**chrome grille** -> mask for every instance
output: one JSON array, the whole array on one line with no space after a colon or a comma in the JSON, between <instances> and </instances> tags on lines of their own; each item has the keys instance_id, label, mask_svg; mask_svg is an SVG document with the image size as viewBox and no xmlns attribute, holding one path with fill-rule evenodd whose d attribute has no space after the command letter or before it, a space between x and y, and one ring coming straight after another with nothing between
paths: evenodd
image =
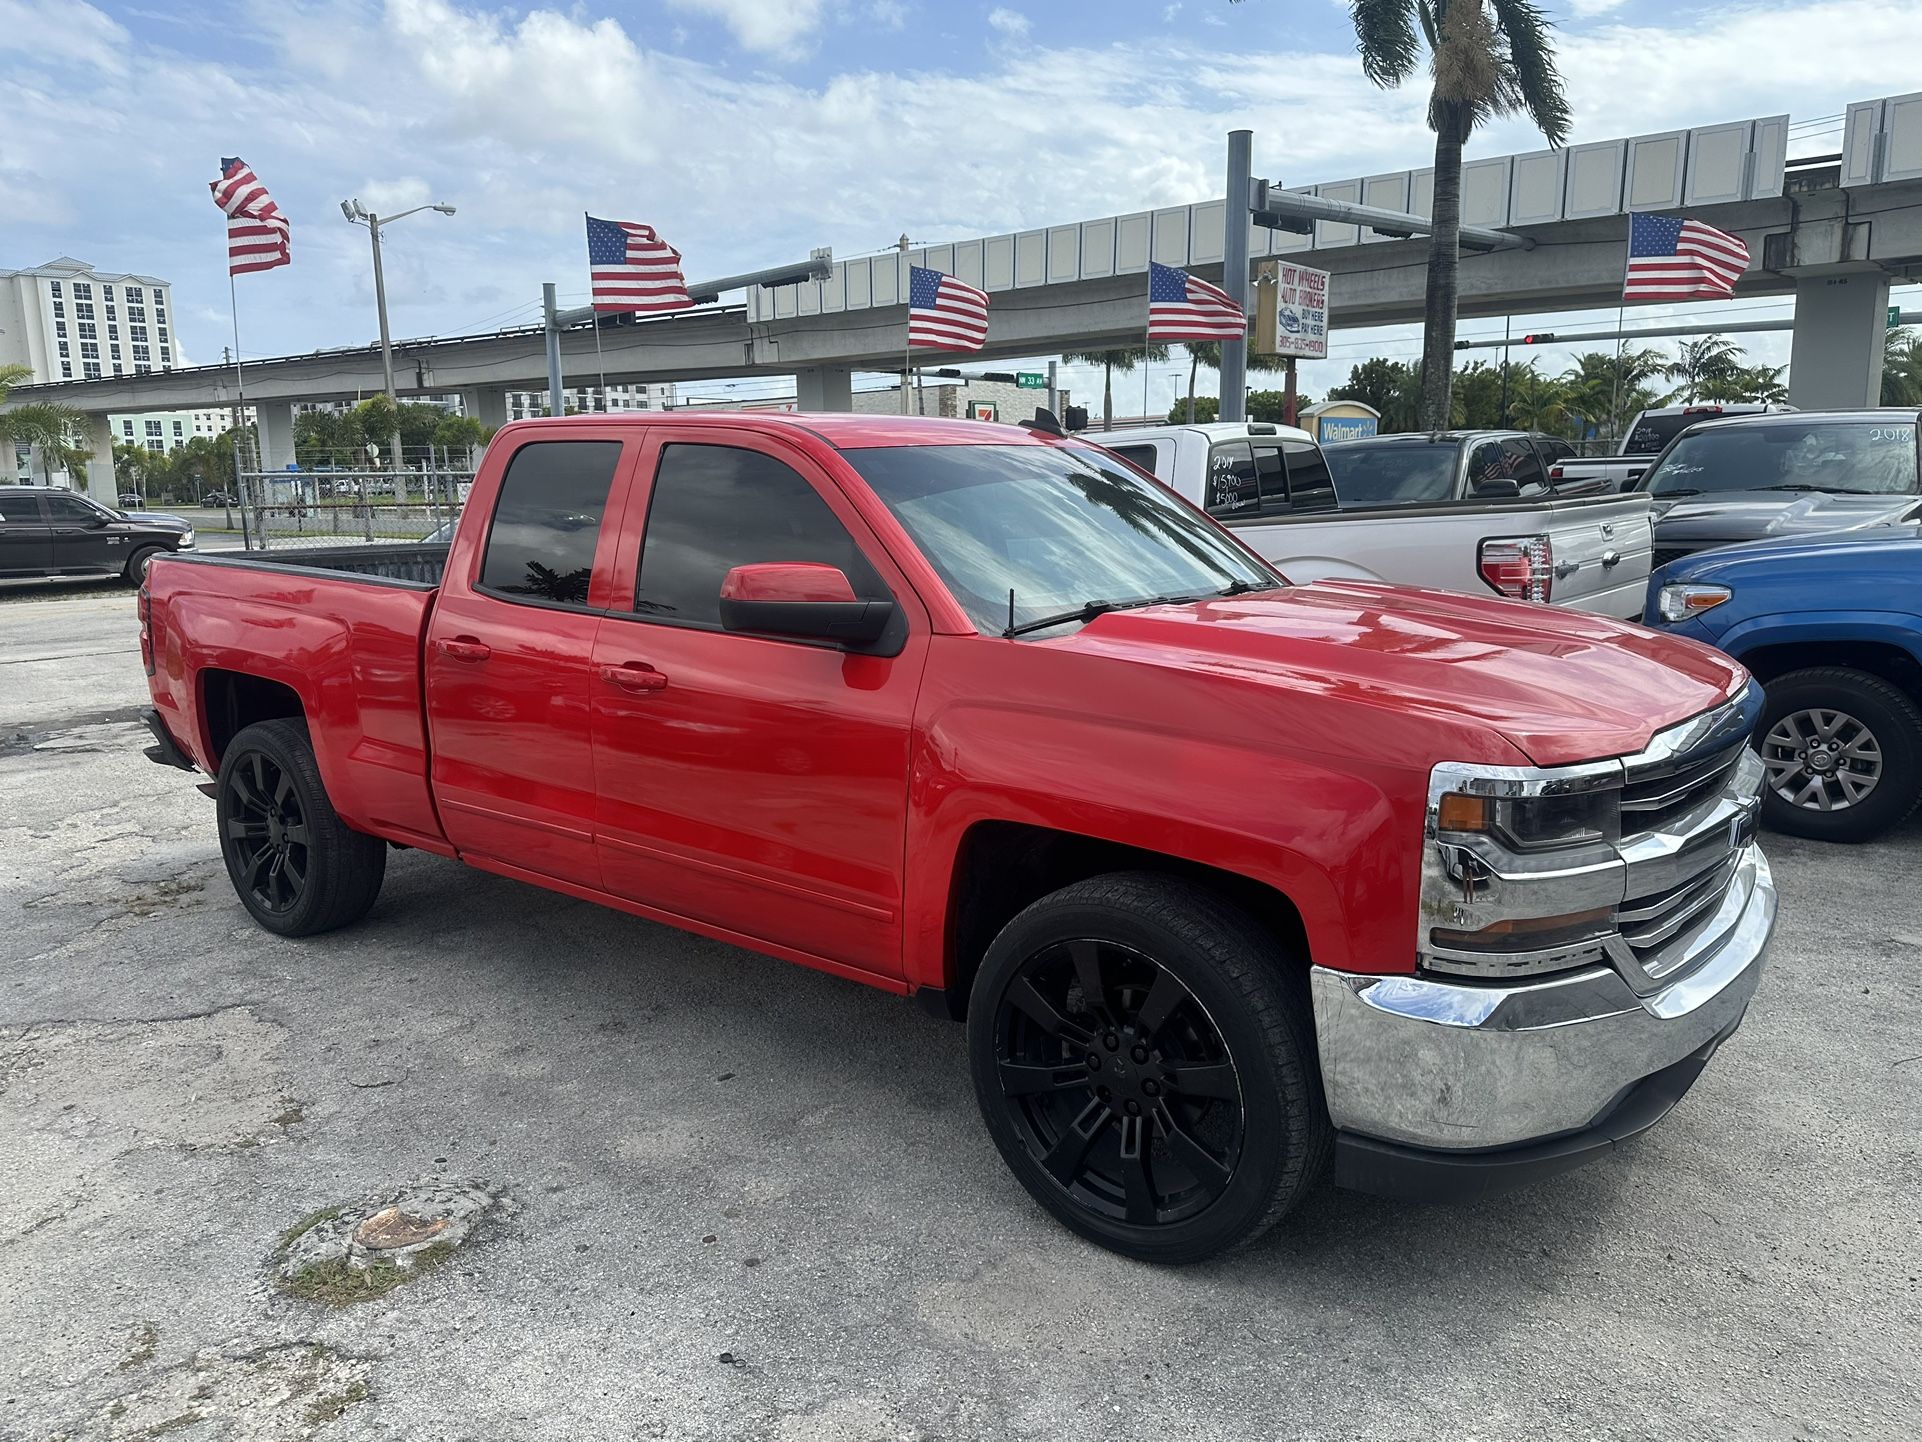
<instances>
[{"instance_id":1,"label":"chrome grille","mask_svg":"<svg viewBox=\"0 0 1922 1442\"><path fill-rule=\"evenodd\" d=\"M1704 801L1722 792L1746 742L1744 737L1720 750L1700 758L1685 757L1669 763L1628 768L1621 800L1623 833L1657 830L1682 817Z\"/></svg>"},{"instance_id":2,"label":"chrome grille","mask_svg":"<svg viewBox=\"0 0 1922 1442\"><path fill-rule=\"evenodd\" d=\"M1738 851L1725 851L1704 870L1678 884L1646 896L1629 898L1617 913L1621 934L1642 965L1654 975L1656 955L1698 921L1705 920L1722 896L1737 869Z\"/></svg>"}]
</instances>

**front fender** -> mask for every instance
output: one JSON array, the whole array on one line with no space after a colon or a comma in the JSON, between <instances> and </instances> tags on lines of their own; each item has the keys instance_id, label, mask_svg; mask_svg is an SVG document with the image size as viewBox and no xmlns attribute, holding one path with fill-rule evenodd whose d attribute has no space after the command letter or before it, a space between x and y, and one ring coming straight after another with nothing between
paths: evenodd
<instances>
[{"instance_id":1,"label":"front fender","mask_svg":"<svg viewBox=\"0 0 1922 1442\"><path fill-rule=\"evenodd\" d=\"M1922 619L1909 613L1874 610L1837 610L1764 614L1737 620L1711 639L1711 643L1739 660L1764 647L1783 644L1838 642L1885 644L1902 650L1922 664Z\"/></svg>"}]
</instances>

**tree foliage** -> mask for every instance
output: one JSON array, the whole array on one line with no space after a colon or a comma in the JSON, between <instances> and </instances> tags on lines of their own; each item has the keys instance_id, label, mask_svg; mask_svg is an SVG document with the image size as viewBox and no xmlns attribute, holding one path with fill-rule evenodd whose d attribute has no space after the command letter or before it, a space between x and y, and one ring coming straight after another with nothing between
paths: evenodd
<instances>
[{"instance_id":1,"label":"tree foliage","mask_svg":"<svg viewBox=\"0 0 1922 1442\"><path fill-rule=\"evenodd\" d=\"M1103 350L1066 353L1063 358L1067 363L1102 367L1104 372L1103 429L1112 428L1113 411L1112 380L1114 372L1130 373L1143 364L1165 362L1170 354L1166 344L1141 345Z\"/></svg>"},{"instance_id":2,"label":"tree foliage","mask_svg":"<svg viewBox=\"0 0 1922 1442\"><path fill-rule=\"evenodd\" d=\"M1885 331L1885 351L1880 400L1883 405L1922 407L1922 337L1905 327Z\"/></svg>"}]
</instances>

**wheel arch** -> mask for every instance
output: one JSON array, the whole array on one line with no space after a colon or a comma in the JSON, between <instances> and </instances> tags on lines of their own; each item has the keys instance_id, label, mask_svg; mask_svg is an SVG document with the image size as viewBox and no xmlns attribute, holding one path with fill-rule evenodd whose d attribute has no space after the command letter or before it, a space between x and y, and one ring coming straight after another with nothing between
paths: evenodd
<instances>
[{"instance_id":1,"label":"wheel arch","mask_svg":"<svg viewBox=\"0 0 1922 1442\"><path fill-rule=\"evenodd\" d=\"M1753 637L1747 645L1727 648L1766 689L1771 681L1798 670L1837 667L1859 670L1881 678L1922 704L1922 635L1895 636L1866 634L1821 639L1765 633Z\"/></svg>"},{"instance_id":2,"label":"wheel arch","mask_svg":"<svg viewBox=\"0 0 1922 1442\"><path fill-rule=\"evenodd\" d=\"M202 738L210 768L217 773L224 753L234 737L249 724L272 719L309 719L301 694L291 684L262 675L218 667L206 667L197 676L199 714L202 722Z\"/></svg>"},{"instance_id":3,"label":"wheel arch","mask_svg":"<svg viewBox=\"0 0 1922 1442\"><path fill-rule=\"evenodd\" d=\"M1065 829L1007 820L978 820L960 838L950 879L940 987L922 987L916 995L924 1009L953 1020L965 1020L969 990L990 942L1015 915L1040 898L1082 879L1117 872L1148 872L1176 877L1203 885L1237 905L1300 961L1304 986L1310 949L1303 913L1293 897L1268 882L1226 868Z\"/></svg>"}]
</instances>

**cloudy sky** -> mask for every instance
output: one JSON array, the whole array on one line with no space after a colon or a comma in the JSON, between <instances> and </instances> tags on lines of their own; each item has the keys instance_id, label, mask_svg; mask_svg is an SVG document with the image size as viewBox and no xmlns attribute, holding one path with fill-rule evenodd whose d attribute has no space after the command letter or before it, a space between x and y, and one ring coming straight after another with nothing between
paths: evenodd
<instances>
[{"instance_id":1,"label":"cloudy sky","mask_svg":"<svg viewBox=\"0 0 1922 1442\"><path fill-rule=\"evenodd\" d=\"M881 249L906 230L917 242L967 237L1211 197L1227 129L1253 128L1258 172L1296 184L1427 164L1432 148L1419 87L1383 94L1362 79L1341 0L939 0L590 0L549 9L448 0L166 0L92 6L77 0L0 0L0 267L36 264L61 254L171 279L185 354L214 360L230 335L220 221L205 188L226 153L252 163L293 221L294 266L240 279L244 351L259 356L368 341L376 332L365 236L337 211L347 195L385 212L435 199L459 206L457 218L421 214L385 238L390 308L396 335L450 334L530 321L546 279L574 304L586 299L581 211L654 222L686 255L690 279L797 259L819 244L846 256ZM1835 148L1846 103L1914 89L1916 40L1911 0L1551 0L1580 142L1787 111L1796 121L1794 154ZM1334 360L1304 380L1317 393L1371 353L1411 358L1420 348L1404 330L1337 334ZM1524 125L1506 122L1476 135L1471 156L1539 147ZM1786 308L1747 302L1696 313L1753 319ZM1148 379L1158 409L1178 384L1177 367ZM1786 338L1758 337L1751 350L1786 360Z\"/></svg>"}]
</instances>

